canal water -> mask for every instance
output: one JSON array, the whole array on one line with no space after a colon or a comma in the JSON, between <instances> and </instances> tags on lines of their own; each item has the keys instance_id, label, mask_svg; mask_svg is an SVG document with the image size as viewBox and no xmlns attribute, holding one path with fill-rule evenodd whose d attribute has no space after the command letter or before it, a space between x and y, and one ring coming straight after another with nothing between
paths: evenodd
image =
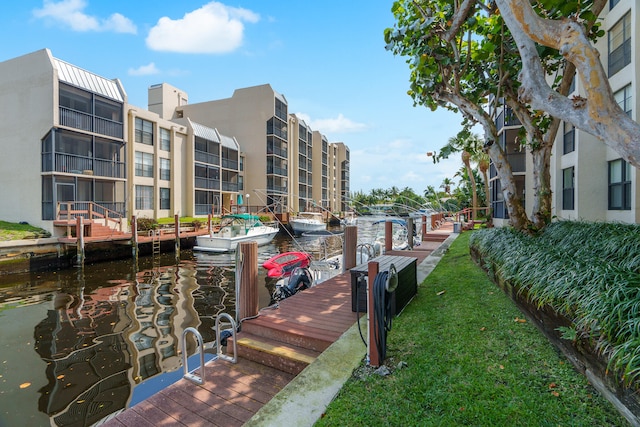
<instances>
[{"instance_id":1,"label":"canal water","mask_svg":"<svg viewBox=\"0 0 640 427\"><path fill-rule=\"evenodd\" d=\"M183 371L180 352L182 332L189 327L197 328L206 343L215 340L215 321L218 314L227 313L235 317L235 254L213 254L181 250L181 259L177 262L173 253L159 256L94 264L82 268L51 272L0 276L0 427L21 425L38 426L88 426L137 403L180 378ZM294 239L281 233L269 244L258 248L260 264L276 254L288 251L306 250L317 258L341 249L342 238L301 237ZM259 268L260 307L268 307L275 280L267 278L263 268ZM373 218L358 219L359 242L371 238ZM191 355L195 350L195 340L189 339L186 352ZM197 358L189 366L196 367Z\"/></svg>"}]
</instances>

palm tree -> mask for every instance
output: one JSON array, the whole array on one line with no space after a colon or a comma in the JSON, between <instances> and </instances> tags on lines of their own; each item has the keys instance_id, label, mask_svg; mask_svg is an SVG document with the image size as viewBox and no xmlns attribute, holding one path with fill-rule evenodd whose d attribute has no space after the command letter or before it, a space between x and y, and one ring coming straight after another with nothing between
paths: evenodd
<instances>
[{"instance_id":1,"label":"palm tree","mask_svg":"<svg viewBox=\"0 0 640 427\"><path fill-rule=\"evenodd\" d=\"M446 177L448 178L444 178L442 183L439 188L443 188L444 192L448 195L450 196L451 188L451 187L454 183L454 181L450 178Z\"/></svg>"},{"instance_id":2,"label":"palm tree","mask_svg":"<svg viewBox=\"0 0 640 427\"><path fill-rule=\"evenodd\" d=\"M471 181L472 199L472 206L473 210L472 219L476 220L477 202L477 194L475 178L471 168L470 162L482 151L483 142L479 135L472 134L466 127L454 137L449 138L447 144L439 152L435 159L439 160L447 157L454 152L462 152L462 161L467 171L468 176Z\"/></svg>"}]
</instances>

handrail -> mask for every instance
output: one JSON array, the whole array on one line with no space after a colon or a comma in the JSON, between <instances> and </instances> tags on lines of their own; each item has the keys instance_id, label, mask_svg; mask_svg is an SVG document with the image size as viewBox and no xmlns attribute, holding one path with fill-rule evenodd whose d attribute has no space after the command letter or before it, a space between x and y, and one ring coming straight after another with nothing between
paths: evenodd
<instances>
[{"instance_id":1,"label":"handrail","mask_svg":"<svg viewBox=\"0 0 640 427\"><path fill-rule=\"evenodd\" d=\"M237 363L237 352L236 325L234 320L232 316L227 313L219 313L216 318L215 329L216 327L217 358L228 361L232 363ZM231 326L233 345L233 357L226 355L222 353L221 335L220 326L220 318L222 317L226 318L229 322Z\"/></svg>"},{"instance_id":2,"label":"handrail","mask_svg":"<svg viewBox=\"0 0 640 427\"><path fill-rule=\"evenodd\" d=\"M96 218L103 219L110 221L121 227L123 223L123 216L119 213L92 201L67 201L63 202L57 202L56 217L57 220L72 220L76 218L76 216L81 216L87 219L92 220ZM86 209L74 209L75 205L80 205L81 208L86 206ZM62 210L62 205L66 205L66 210ZM63 217L64 214L67 217Z\"/></svg>"},{"instance_id":3,"label":"handrail","mask_svg":"<svg viewBox=\"0 0 640 427\"><path fill-rule=\"evenodd\" d=\"M183 378L191 381L199 385L204 384L205 380L204 346L202 336L196 328L192 327L188 327L182 332L182 341L181 339L182 349ZM186 346L186 335L189 333L193 333L197 341L200 350L199 354L200 356L200 377L188 371L188 362Z\"/></svg>"}]
</instances>

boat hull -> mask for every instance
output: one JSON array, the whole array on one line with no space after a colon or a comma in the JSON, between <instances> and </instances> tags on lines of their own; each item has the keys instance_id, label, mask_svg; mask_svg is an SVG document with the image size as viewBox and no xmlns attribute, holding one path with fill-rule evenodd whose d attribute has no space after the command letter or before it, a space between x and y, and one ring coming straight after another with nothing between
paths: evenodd
<instances>
[{"instance_id":1,"label":"boat hull","mask_svg":"<svg viewBox=\"0 0 640 427\"><path fill-rule=\"evenodd\" d=\"M319 222L314 222L303 220L290 220L289 223L292 229L295 234L302 234L306 232L326 230L326 224L322 222L318 223Z\"/></svg>"},{"instance_id":2,"label":"boat hull","mask_svg":"<svg viewBox=\"0 0 640 427\"><path fill-rule=\"evenodd\" d=\"M251 234L233 237L226 237L215 235L196 236L196 245L193 249L198 251L215 252L232 252L236 250L239 243L254 241L260 246L270 243L278 233L279 229L272 228L272 229L262 233Z\"/></svg>"}]
</instances>

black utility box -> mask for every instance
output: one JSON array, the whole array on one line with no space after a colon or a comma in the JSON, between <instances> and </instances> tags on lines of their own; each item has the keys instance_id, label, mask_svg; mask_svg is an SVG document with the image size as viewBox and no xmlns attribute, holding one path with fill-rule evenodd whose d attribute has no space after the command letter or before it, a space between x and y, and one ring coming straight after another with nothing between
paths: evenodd
<instances>
[{"instance_id":1,"label":"black utility box","mask_svg":"<svg viewBox=\"0 0 640 427\"><path fill-rule=\"evenodd\" d=\"M379 266L379 272L388 271L392 263L394 265L398 275L398 285L392 296L395 301L394 311L397 315L404 308L417 292L417 258L414 257L383 255L370 260L370 262L378 262ZM368 276L368 262L367 262L350 269L351 279L352 307L352 311L357 311L363 313L367 311L367 303L366 282L364 277Z\"/></svg>"}]
</instances>

